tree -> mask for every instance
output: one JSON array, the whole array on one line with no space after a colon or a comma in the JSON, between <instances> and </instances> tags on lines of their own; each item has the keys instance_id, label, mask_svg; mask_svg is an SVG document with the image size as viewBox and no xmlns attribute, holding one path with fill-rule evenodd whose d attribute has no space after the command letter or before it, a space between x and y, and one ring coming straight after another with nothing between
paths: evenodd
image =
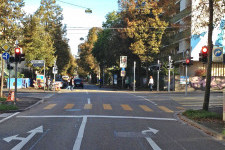
<instances>
[{"instance_id":1,"label":"tree","mask_svg":"<svg viewBox=\"0 0 225 150\"><path fill-rule=\"evenodd\" d=\"M0 35L0 42L1 46L2 44L7 42L12 48L14 44L16 39L20 40L20 34L21 28L20 23L23 19L24 13L21 8L25 5L24 4L23 0L1 0L0 3L0 32L4 33L3 34L3 36Z\"/></svg>"},{"instance_id":2,"label":"tree","mask_svg":"<svg viewBox=\"0 0 225 150\"><path fill-rule=\"evenodd\" d=\"M138 56L143 64L145 64L146 68L146 72L148 73L147 69L150 62L153 62L155 56L159 53L159 49L161 45L162 36L168 24L164 21L160 19L160 15L162 14L162 10L159 6L158 8L158 3L157 1L147 0L141 0L137 1L133 0L124 1L126 0L121 0L120 2L121 8L122 6L121 16L123 20L126 24L126 28L125 33L128 37L132 39L132 42L129 48L132 52ZM146 73L146 77L147 76L149 75Z\"/></svg>"},{"instance_id":3,"label":"tree","mask_svg":"<svg viewBox=\"0 0 225 150\"><path fill-rule=\"evenodd\" d=\"M31 64L28 63L32 60L45 60L46 67L47 71L54 63L55 59L54 53L55 53L53 46L53 42L49 33L45 31L45 30L44 26L40 23L40 19L35 16L31 15L27 17L23 23L24 27L23 33L24 37L23 41L21 45L23 47L25 55L26 61L31 68Z\"/></svg>"},{"instance_id":4,"label":"tree","mask_svg":"<svg viewBox=\"0 0 225 150\"><path fill-rule=\"evenodd\" d=\"M64 36L66 36L66 26L63 26L62 21L63 20L62 9L61 7L57 5L55 0L42 0L39 8L36 12L35 15L39 17L41 20L42 25L45 27L45 31L49 33L51 36L53 43L54 43L53 46L55 50L55 55L57 59L56 63L60 74L66 74L69 68L71 67L70 64L72 64L70 57L71 54L69 45L68 44L68 39Z\"/></svg>"},{"instance_id":5,"label":"tree","mask_svg":"<svg viewBox=\"0 0 225 150\"><path fill-rule=\"evenodd\" d=\"M100 29L95 27L89 30L87 41L86 40L83 44L79 45L79 49L81 50L80 55L80 59L78 60L77 61L79 68L83 68L82 69L78 69L83 73L85 72L87 73L86 76L89 74L91 74L93 79L96 81L96 77L99 71L99 65L94 57L93 58L92 52L94 45L94 44L97 40L97 33L98 33Z\"/></svg>"}]
</instances>

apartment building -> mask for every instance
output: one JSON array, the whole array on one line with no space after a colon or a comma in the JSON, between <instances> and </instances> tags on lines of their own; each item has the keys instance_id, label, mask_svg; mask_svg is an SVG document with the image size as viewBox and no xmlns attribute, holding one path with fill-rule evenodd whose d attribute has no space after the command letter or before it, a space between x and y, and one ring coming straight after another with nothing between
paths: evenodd
<instances>
[{"instance_id":1,"label":"apartment building","mask_svg":"<svg viewBox=\"0 0 225 150\"><path fill-rule=\"evenodd\" d=\"M170 31L173 31L170 37L164 45L162 49L163 55L166 56L171 55L173 60L179 65L179 71L180 75L185 75L185 66L181 65L187 56L193 57L193 65L188 68L188 76L194 76L199 75L199 73L205 71L206 65L199 61L199 54L203 46L207 46L208 32L208 28L201 23L208 20L208 13L204 13L207 11L201 9L202 1L198 0L177 0L176 3L176 12L172 16L170 20L171 24L175 25L173 30L170 29ZM219 47L223 47L225 49L224 31L225 25L224 27L225 22L224 18L221 17L218 22L214 28L213 35L213 44L215 48ZM212 76L217 77L224 77L225 73L224 64L221 62L213 62L212 67ZM208 5L206 0L204 5Z\"/></svg>"}]
</instances>

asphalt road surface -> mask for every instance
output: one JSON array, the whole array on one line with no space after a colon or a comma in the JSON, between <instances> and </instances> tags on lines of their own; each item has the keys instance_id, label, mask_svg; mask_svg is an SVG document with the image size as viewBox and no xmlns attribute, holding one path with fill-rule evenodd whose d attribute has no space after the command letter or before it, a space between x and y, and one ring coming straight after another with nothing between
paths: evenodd
<instances>
[{"instance_id":1,"label":"asphalt road surface","mask_svg":"<svg viewBox=\"0 0 225 150\"><path fill-rule=\"evenodd\" d=\"M24 112L18 113L8 120L0 124L0 150L89 150L225 150L225 144L216 140L201 131L190 126L184 123L177 118L175 114L185 108L178 96L171 96L164 94L160 94L147 92L143 93L137 93L122 91L112 91L99 88L95 86L87 85L82 89L78 89L71 91L67 91L46 97L44 102Z\"/></svg>"}]
</instances>

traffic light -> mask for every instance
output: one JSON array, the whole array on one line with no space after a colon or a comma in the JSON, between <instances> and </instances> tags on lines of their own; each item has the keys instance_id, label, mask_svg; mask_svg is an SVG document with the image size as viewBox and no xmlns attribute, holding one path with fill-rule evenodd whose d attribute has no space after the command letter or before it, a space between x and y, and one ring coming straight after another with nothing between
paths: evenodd
<instances>
[{"instance_id":1,"label":"traffic light","mask_svg":"<svg viewBox=\"0 0 225 150\"><path fill-rule=\"evenodd\" d=\"M10 64L11 63L15 62L15 57L10 56L9 59Z\"/></svg>"},{"instance_id":2,"label":"traffic light","mask_svg":"<svg viewBox=\"0 0 225 150\"><path fill-rule=\"evenodd\" d=\"M20 58L21 50L20 48L15 48L15 62L19 62Z\"/></svg>"},{"instance_id":3,"label":"traffic light","mask_svg":"<svg viewBox=\"0 0 225 150\"><path fill-rule=\"evenodd\" d=\"M25 54L22 54L22 48L15 48L15 62L20 62L25 60Z\"/></svg>"},{"instance_id":4,"label":"traffic light","mask_svg":"<svg viewBox=\"0 0 225 150\"><path fill-rule=\"evenodd\" d=\"M13 67L9 65L11 64L7 64L7 68L8 70L12 70L13 68Z\"/></svg>"},{"instance_id":5,"label":"traffic light","mask_svg":"<svg viewBox=\"0 0 225 150\"><path fill-rule=\"evenodd\" d=\"M188 66L193 65L193 60L192 62L191 57L187 57L189 58L186 58L185 62L183 62L183 65L187 65Z\"/></svg>"},{"instance_id":6,"label":"traffic light","mask_svg":"<svg viewBox=\"0 0 225 150\"><path fill-rule=\"evenodd\" d=\"M207 63L208 51L208 47L207 46L203 46L200 53L199 54L199 61L204 62L202 63Z\"/></svg>"},{"instance_id":7,"label":"traffic light","mask_svg":"<svg viewBox=\"0 0 225 150\"><path fill-rule=\"evenodd\" d=\"M19 62L26 60L25 59L25 54L20 54L20 57Z\"/></svg>"}]
</instances>

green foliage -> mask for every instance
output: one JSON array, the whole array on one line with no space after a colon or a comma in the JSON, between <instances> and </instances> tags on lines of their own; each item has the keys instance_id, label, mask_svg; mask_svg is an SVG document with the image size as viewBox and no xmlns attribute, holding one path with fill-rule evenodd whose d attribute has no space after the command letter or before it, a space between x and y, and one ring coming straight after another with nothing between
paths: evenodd
<instances>
[{"instance_id":1,"label":"green foliage","mask_svg":"<svg viewBox=\"0 0 225 150\"><path fill-rule=\"evenodd\" d=\"M97 33L101 30L98 28L93 28L89 30L87 41L80 45L79 44L80 54L80 58L77 62L80 69L78 69L79 73L78 71L79 75L81 72L83 75L86 74L85 76L87 76L89 74L98 74L99 68L99 66L95 58L93 57L92 52L94 45L94 44L97 40Z\"/></svg>"},{"instance_id":2,"label":"green foliage","mask_svg":"<svg viewBox=\"0 0 225 150\"><path fill-rule=\"evenodd\" d=\"M0 31L4 33L3 34L2 37L0 34L0 45L7 43L8 44L12 47L13 47L16 39L18 39L18 41L21 37L21 28L20 23L23 19L24 14L21 8L25 5L24 4L23 0L1 0L0 3Z\"/></svg>"},{"instance_id":3,"label":"green foliage","mask_svg":"<svg viewBox=\"0 0 225 150\"><path fill-rule=\"evenodd\" d=\"M183 111L183 115L184 115L189 118L192 119L198 120L205 119L221 119L221 115L214 112L207 111L203 110L188 110L184 112Z\"/></svg>"},{"instance_id":4,"label":"green foliage","mask_svg":"<svg viewBox=\"0 0 225 150\"><path fill-rule=\"evenodd\" d=\"M4 102L8 99L7 98L3 97L0 97L0 102Z\"/></svg>"},{"instance_id":5,"label":"green foliage","mask_svg":"<svg viewBox=\"0 0 225 150\"><path fill-rule=\"evenodd\" d=\"M121 12L121 17L126 24L126 28L125 33L128 37L132 39L133 42L131 43L130 48L134 54L135 54L139 57L142 62L148 63L154 61L154 56L159 53L159 48L161 45L162 36L168 24L164 21L162 19L161 21L159 16L162 14L162 9L158 6L158 2L154 1L150 1L142 0L137 1L131 0L127 0L129 1L121 1L121 6L124 11Z\"/></svg>"},{"instance_id":6,"label":"green foliage","mask_svg":"<svg viewBox=\"0 0 225 150\"><path fill-rule=\"evenodd\" d=\"M18 107L15 105L4 104L0 104L0 111L4 111L13 110L18 110Z\"/></svg>"}]
</instances>

